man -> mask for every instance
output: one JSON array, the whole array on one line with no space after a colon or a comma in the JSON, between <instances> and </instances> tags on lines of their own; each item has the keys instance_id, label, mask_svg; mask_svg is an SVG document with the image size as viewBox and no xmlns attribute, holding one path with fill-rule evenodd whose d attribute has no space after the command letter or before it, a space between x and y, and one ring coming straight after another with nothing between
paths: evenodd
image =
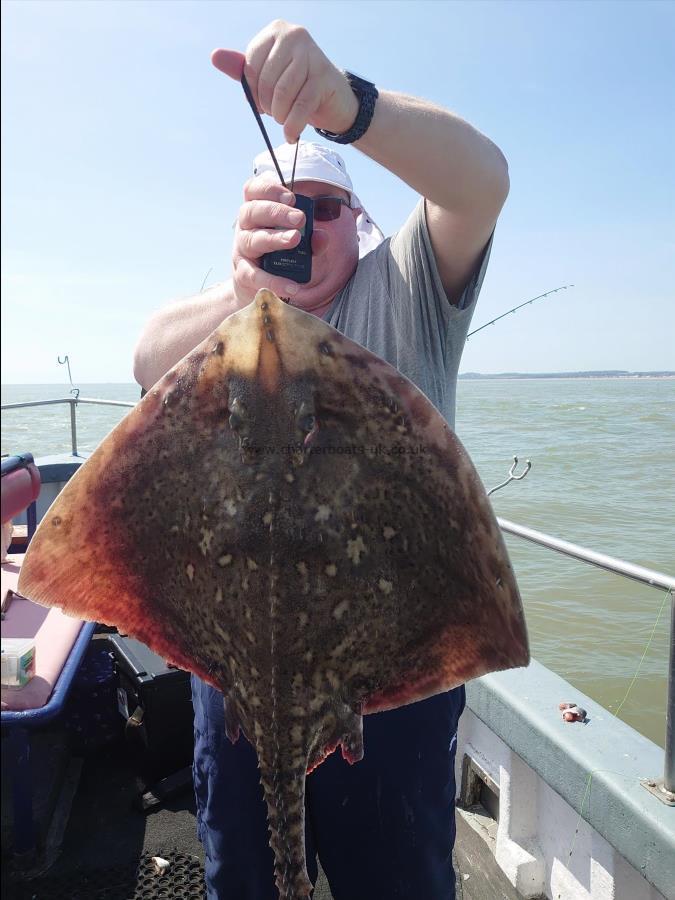
<instances>
[{"instance_id":1,"label":"man","mask_svg":"<svg viewBox=\"0 0 675 900\"><path fill-rule=\"evenodd\" d=\"M234 241L232 281L157 313L146 327L135 354L135 375L145 390L234 311L249 303L259 288L267 287L299 308L320 317L395 366L421 388L453 426L456 379L461 354L488 259L491 236L508 191L508 168L500 151L483 135L454 115L423 100L381 90L335 68L303 28L276 20L255 37L244 54L218 49L211 59L218 69L239 81L244 70L259 110L276 118L291 145L309 124L330 141L352 144L412 187L422 198L408 220L392 238L385 241L354 193L342 159L326 146L303 142L299 147L295 189L315 199L316 210L311 281L303 286L265 273L259 263L263 254L297 245L304 214L293 208L294 198L276 179L269 154L256 158L255 177L246 184ZM307 780L307 857L310 876L315 881L317 852L336 900L452 900L455 894L451 855L454 839L454 760L457 723L465 702L462 687L422 702L364 718L365 758L351 767L335 752ZM255 753L243 737L233 746L225 737L222 695L193 678L196 735L194 768L200 835L205 846L208 895L211 900L270 900L277 896ZM294 146L278 150L285 180L290 180Z\"/></svg>"}]
</instances>

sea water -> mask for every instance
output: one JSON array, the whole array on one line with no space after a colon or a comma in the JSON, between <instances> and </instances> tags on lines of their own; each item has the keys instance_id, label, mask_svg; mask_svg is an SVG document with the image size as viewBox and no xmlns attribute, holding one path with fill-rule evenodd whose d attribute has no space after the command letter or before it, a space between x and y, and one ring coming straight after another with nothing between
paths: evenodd
<instances>
[{"instance_id":1,"label":"sea water","mask_svg":"<svg viewBox=\"0 0 675 900\"><path fill-rule=\"evenodd\" d=\"M530 474L491 496L497 516L658 571L675 575L675 380L663 378L572 378L564 379L460 380L458 388L457 433L469 452L487 490L505 479L515 454L519 457L518 474L528 458L533 462ZM619 717L663 746L670 610L664 592L572 560L509 535L507 541L525 605L533 656L612 711L616 711L640 667ZM70 451L70 413L66 405L5 411L2 420L2 454L31 451L35 456ZM79 405L77 412L78 449L92 451L128 410L120 408ZM2 387L2 404L69 396L69 385L12 385ZM140 388L130 384L80 385L80 396L136 402ZM575 700L574 691L555 702Z\"/></svg>"}]
</instances>

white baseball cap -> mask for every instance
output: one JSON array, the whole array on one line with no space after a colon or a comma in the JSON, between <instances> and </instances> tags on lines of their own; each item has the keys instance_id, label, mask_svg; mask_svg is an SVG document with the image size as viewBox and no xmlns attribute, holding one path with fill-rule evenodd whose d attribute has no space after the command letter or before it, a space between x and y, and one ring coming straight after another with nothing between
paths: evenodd
<instances>
[{"instance_id":1,"label":"white baseball cap","mask_svg":"<svg viewBox=\"0 0 675 900\"><path fill-rule=\"evenodd\" d=\"M349 193L351 208L362 208L356 221L359 244L359 258L363 257L377 246L385 239L381 230L367 212L355 192L343 159L339 154L330 148L314 142L300 141L297 150L297 159L295 169L295 181L311 180L341 188ZM281 144L274 152L285 182L290 186L296 150L296 144ZM253 175L259 175L270 173L278 179L278 173L269 151L264 151L254 158Z\"/></svg>"}]
</instances>

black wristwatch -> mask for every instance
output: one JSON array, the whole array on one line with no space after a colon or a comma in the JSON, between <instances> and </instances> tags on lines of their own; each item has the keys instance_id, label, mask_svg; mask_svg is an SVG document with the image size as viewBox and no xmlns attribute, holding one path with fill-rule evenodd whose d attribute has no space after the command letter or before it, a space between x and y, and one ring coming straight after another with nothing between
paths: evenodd
<instances>
[{"instance_id":1,"label":"black wristwatch","mask_svg":"<svg viewBox=\"0 0 675 900\"><path fill-rule=\"evenodd\" d=\"M378 93L377 89L374 84L348 71L343 72L348 80L353 92L359 101L359 111L353 124L349 130L341 134L332 133L325 130L316 128L316 132L328 140L341 144L348 144L353 143L362 137L370 125L373 116Z\"/></svg>"}]
</instances>

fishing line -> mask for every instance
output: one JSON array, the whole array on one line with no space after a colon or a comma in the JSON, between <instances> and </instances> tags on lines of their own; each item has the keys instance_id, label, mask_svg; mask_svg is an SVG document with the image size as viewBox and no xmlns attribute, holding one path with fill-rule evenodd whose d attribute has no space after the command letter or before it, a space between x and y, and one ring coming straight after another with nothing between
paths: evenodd
<instances>
[{"instance_id":1,"label":"fishing line","mask_svg":"<svg viewBox=\"0 0 675 900\"><path fill-rule=\"evenodd\" d=\"M213 268L212 266L207 272L205 276L204 277L200 290L200 294L204 291L204 287L206 283L207 279Z\"/></svg>"},{"instance_id":2,"label":"fishing line","mask_svg":"<svg viewBox=\"0 0 675 900\"><path fill-rule=\"evenodd\" d=\"M659 611L650 636L639 663L635 674L630 684L622 701L614 714L616 718L625 703L634 684L638 677L646 655L649 650L666 603L669 598L673 601L671 591L667 590L665 594L661 607Z\"/></svg>"},{"instance_id":3,"label":"fishing line","mask_svg":"<svg viewBox=\"0 0 675 900\"><path fill-rule=\"evenodd\" d=\"M569 863L571 859L578 834L581 821L587 797L589 793L591 785L593 774L599 770L594 770L589 773L576 824L572 841L567 858L567 862ZM560 900L561 896L559 891L557 895L557 900Z\"/></svg>"},{"instance_id":4,"label":"fishing line","mask_svg":"<svg viewBox=\"0 0 675 900\"><path fill-rule=\"evenodd\" d=\"M628 777L625 773L602 769L594 769L589 773L575 829L574 835L567 858L568 863L571 858L579 831L579 826L582 818L585 805L590 789L593 775L601 773L608 774L613 774L619 777L627 778ZM561 900L562 895L559 890L556 896L556 900Z\"/></svg>"},{"instance_id":5,"label":"fishing line","mask_svg":"<svg viewBox=\"0 0 675 900\"><path fill-rule=\"evenodd\" d=\"M620 704L612 715L616 718L624 705L638 677L645 658L650 648L668 599L673 600L673 593L667 589L657 615L650 635L639 662L635 673ZM589 793L593 775L602 772L627 777L625 773L613 772L611 770L595 769L589 773L581 803L572 841L567 858L568 863L572 856L585 806ZM558 892L556 900L560 900L562 894Z\"/></svg>"}]
</instances>

